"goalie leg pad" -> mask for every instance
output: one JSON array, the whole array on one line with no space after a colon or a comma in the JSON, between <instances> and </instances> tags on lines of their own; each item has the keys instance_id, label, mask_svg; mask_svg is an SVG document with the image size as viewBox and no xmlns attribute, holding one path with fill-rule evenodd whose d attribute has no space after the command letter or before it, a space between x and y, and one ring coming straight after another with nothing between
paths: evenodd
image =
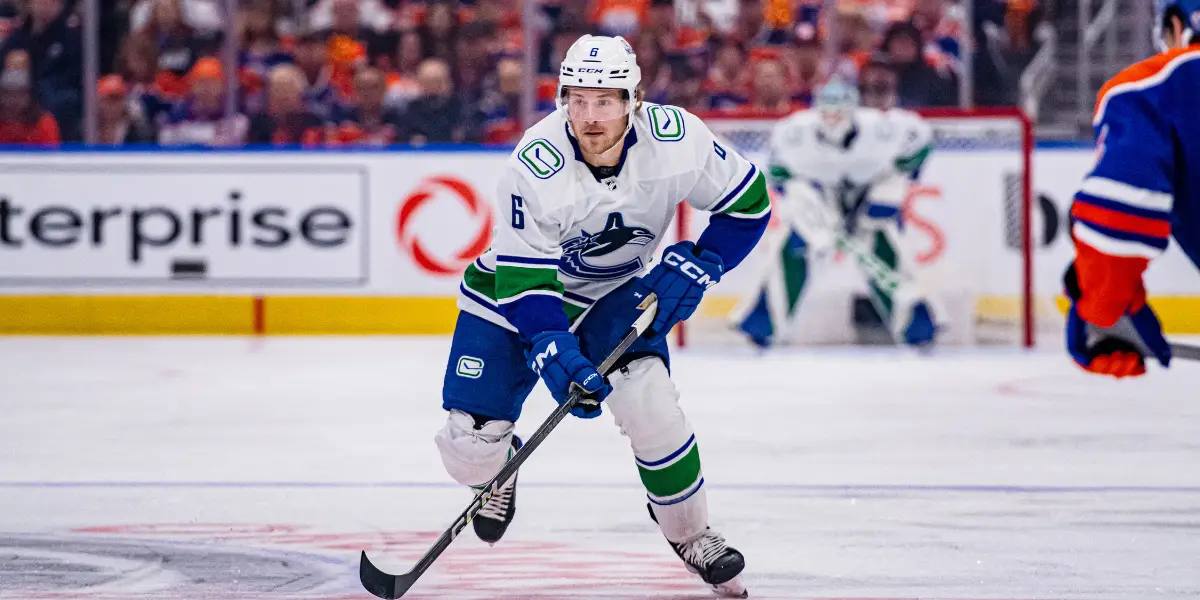
<instances>
[{"instance_id":1,"label":"goalie leg pad","mask_svg":"<svg viewBox=\"0 0 1200 600\"><path fill-rule=\"evenodd\" d=\"M481 419L460 410L450 410L444 427L435 434L434 440L439 450L446 471L458 483L469 486L478 486L490 480L503 466L513 452L511 440L514 428L513 421L491 420L480 423Z\"/></svg>"},{"instance_id":2,"label":"goalie leg pad","mask_svg":"<svg viewBox=\"0 0 1200 600\"><path fill-rule=\"evenodd\" d=\"M679 395L663 362L654 356L632 362L609 377L615 391L605 400L623 434L629 438L641 479L645 487L655 515L666 538L674 543L692 540L707 528L708 510L699 453L693 429L680 408L678 401Z\"/></svg>"},{"instance_id":3,"label":"goalie leg pad","mask_svg":"<svg viewBox=\"0 0 1200 600\"><path fill-rule=\"evenodd\" d=\"M770 347L786 329L788 324L799 306L809 275L808 246L803 237L787 228L780 228L773 232L768 232L767 245L770 251L768 260L759 283L751 295L745 296L730 314L734 325L750 338L753 343L761 348Z\"/></svg>"}]
</instances>

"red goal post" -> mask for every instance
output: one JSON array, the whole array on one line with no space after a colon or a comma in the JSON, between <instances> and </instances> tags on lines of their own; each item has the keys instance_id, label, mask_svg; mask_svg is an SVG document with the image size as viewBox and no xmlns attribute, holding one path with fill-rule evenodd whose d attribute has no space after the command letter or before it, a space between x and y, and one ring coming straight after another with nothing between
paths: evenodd
<instances>
[{"instance_id":1,"label":"red goal post","mask_svg":"<svg viewBox=\"0 0 1200 600\"><path fill-rule=\"evenodd\" d=\"M948 209L938 225L948 229L945 233L960 255L948 260L968 278L977 274L971 261L977 261L981 272L987 268L980 295L965 300L973 322L967 327L986 343L1015 343L1027 348L1035 345L1038 314L1053 312L1052 308L1039 308L1033 285L1033 157L1035 142L1031 120L1019 109L1005 107L968 109L923 109L918 112L929 121L934 130L935 150L920 180L935 179L931 185L951 196L940 208ZM699 113L714 134L760 167L765 167L771 129L783 115L736 112ZM703 216L692 215L690 208L681 209L677 223L679 239L695 239ZM698 332L698 322L678 328L677 339L681 346L688 346ZM717 318L721 310L702 308L698 313L702 318ZM723 293L740 292L745 286L744 278ZM976 228L987 240L972 248ZM982 310L989 301L1004 307L996 311ZM984 335L979 325L1005 332ZM992 219L1002 221L999 231ZM1011 252L1012 260L1000 255Z\"/></svg>"}]
</instances>

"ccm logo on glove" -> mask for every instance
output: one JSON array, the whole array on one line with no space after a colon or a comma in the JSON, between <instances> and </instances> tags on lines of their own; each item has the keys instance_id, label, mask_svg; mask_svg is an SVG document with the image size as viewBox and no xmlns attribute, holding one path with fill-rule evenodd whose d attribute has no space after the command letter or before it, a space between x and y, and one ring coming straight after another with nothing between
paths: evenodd
<instances>
[{"instance_id":1,"label":"ccm logo on glove","mask_svg":"<svg viewBox=\"0 0 1200 600\"><path fill-rule=\"evenodd\" d=\"M708 289L715 285L719 282L713 279L701 268L681 255L672 251L668 251L664 256L663 261L668 265L674 267L700 285Z\"/></svg>"},{"instance_id":2,"label":"ccm logo on glove","mask_svg":"<svg viewBox=\"0 0 1200 600\"><path fill-rule=\"evenodd\" d=\"M544 366L544 361L558 354L557 346L557 342L551 342L546 348L544 352L536 354L534 362L534 372L541 376Z\"/></svg>"}]
</instances>

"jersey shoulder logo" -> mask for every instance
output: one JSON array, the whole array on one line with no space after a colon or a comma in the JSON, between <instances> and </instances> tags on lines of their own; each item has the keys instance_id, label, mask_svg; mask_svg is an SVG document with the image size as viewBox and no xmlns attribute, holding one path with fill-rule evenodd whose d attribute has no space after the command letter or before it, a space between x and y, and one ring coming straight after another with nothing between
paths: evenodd
<instances>
[{"instance_id":1,"label":"jersey shoulder logo","mask_svg":"<svg viewBox=\"0 0 1200 600\"><path fill-rule=\"evenodd\" d=\"M521 163L525 165L536 178L543 179L548 179L561 170L565 164L565 160L562 154L547 140L542 137L531 141L518 151L517 156Z\"/></svg>"},{"instance_id":2,"label":"jersey shoulder logo","mask_svg":"<svg viewBox=\"0 0 1200 600\"><path fill-rule=\"evenodd\" d=\"M673 106L652 105L647 109L653 137L659 141L672 142L682 140L685 134L685 125L682 111L678 108Z\"/></svg>"},{"instance_id":3,"label":"jersey shoulder logo","mask_svg":"<svg viewBox=\"0 0 1200 600\"><path fill-rule=\"evenodd\" d=\"M559 268L562 273L578 279L597 281L604 281L622 278L639 272L645 267L642 260L639 256L619 264L604 266L592 264L587 259L609 255L627 246L645 246L655 239L655 235L647 228L635 226L625 226L624 217L620 212L609 213L604 230L594 234L581 229L581 236L566 240L562 245L563 252Z\"/></svg>"}]
</instances>

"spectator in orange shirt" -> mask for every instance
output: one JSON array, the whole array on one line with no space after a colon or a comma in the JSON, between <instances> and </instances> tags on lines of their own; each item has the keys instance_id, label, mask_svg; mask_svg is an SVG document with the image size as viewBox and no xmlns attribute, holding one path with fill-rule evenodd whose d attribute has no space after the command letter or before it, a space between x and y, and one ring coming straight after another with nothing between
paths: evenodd
<instances>
[{"instance_id":1,"label":"spectator in orange shirt","mask_svg":"<svg viewBox=\"0 0 1200 600\"><path fill-rule=\"evenodd\" d=\"M285 64L274 67L267 77L266 113L255 116L251 121L248 138L249 144L297 145L314 146L323 142L325 135L324 123L306 107L303 94L308 82L299 67Z\"/></svg>"},{"instance_id":2,"label":"spectator in orange shirt","mask_svg":"<svg viewBox=\"0 0 1200 600\"><path fill-rule=\"evenodd\" d=\"M416 73L423 56L420 34L414 30L408 30L400 33L394 64L394 70L388 73L388 89L386 103L392 107L402 109L419 94L420 89L416 79Z\"/></svg>"},{"instance_id":3,"label":"spectator in orange shirt","mask_svg":"<svg viewBox=\"0 0 1200 600\"><path fill-rule=\"evenodd\" d=\"M637 33L640 25L645 21L649 6L649 0L596 0L591 4L592 8L590 21L598 27L603 34L614 36L630 36Z\"/></svg>"},{"instance_id":4,"label":"spectator in orange shirt","mask_svg":"<svg viewBox=\"0 0 1200 600\"><path fill-rule=\"evenodd\" d=\"M165 145L239 146L245 143L249 120L239 112L226 116L224 108L224 82L222 64L215 58L207 57L198 60L188 76L190 87L189 95L172 110L159 132L159 143Z\"/></svg>"},{"instance_id":5,"label":"spectator in orange shirt","mask_svg":"<svg viewBox=\"0 0 1200 600\"><path fill-rule=\"evenodd\" d=\"M355 75L353 85L352 105L341 107L336 114L337 134L329 143L377 146L388 146L397 142L400 120L400 113L384 105L387 84L385 75L376 68L364 68Z\"/></svg>"},{"instance_id":6,"label":"spectator in orange shirt","mask_svg":"<svg viewBox=\"0 0 1200 600\"><path fill-rule=\"evenodd\" d=\"M186 94L189 86L185 77L199 58L213 54L219 47L219 35L199 33L186 23L182 14L181 0L153 0L150 21L135 33L154 41L157 46L157 85L170 99L177 99Z\"/></svg>"},{"instance_id":7,"label":"spectator in orange shirt","mask_svg":"<svg viewBox=\"0 0 1200 600\"><path fill-rule=\"evenodd\" d=\"M39 108L33 99L27 55L24 68L7 66L0 78L0 144L56 146L61 142L57 122L51 114ZM15 55L24 54L24 51L14 51L7 56L6 64L19 63L20 59Z\"/></svg>"},{"instance_id":8,"label":"spectator in orange shirt","mask_svg":"<svg viewBox=\"0 0 1200 600\"><path fill-rule=\"evenodd\" d=\"M143 119L133 114L127 101L128 87L120 75L107 75L100 78L97 84L97 122L98 144L102 145L119 146L129 144L151 144L156 142L156 135L153 128Z\"/></svg>"}]
</instances>

